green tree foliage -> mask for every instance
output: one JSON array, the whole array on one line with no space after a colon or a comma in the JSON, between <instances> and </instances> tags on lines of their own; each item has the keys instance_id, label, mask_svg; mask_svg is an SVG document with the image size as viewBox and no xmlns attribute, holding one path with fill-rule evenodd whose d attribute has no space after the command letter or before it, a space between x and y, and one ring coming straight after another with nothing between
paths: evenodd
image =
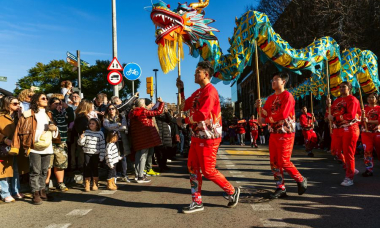
<instances>
[{"instance_id":1,"label":"green tree foliage","mask_svg":"<svg viewBox=\"0 0 380 228\"><path fill-rule=\"evenodd\" d=\"M62 81L69 80L71 81L74 87L78 87L78 77L77 70L73 69L73 66L63 60L51 60L48 64L38 63L28 71L28 75L18 80L20 88L15 90L15 94L18 94L21 90L30 88L32 86L39 87L41 92L48 94L49 93L60 93L61 90L60 85ZM110 98L113 94L113 86L108 83L107 76L109 72L107 68L110 63L108 60L97 60L95 64L89 67L81 66L81 76L82 92L85 98L91 99L101 92L106 94ZM125 98L130 96L132 92L132 81L127 80L124 76L123 81L125 84L123 88L119 92L120 97ZM140 80L136 80L134 84L135 91L140 87Z\"/></svg>"},{"instance_id":2,"label":"green tree foliage","mask_svg":"<svg viewBox=\"0 0 380 228\"><path fill-rule=\"evenodd\" d=\"M223 122L232 120L234 114L234 110L233 105L231 98L224 98L223 96L219 95L220 103L221 107L221 111L222 117Z\"/></svg>"}]
</instances>

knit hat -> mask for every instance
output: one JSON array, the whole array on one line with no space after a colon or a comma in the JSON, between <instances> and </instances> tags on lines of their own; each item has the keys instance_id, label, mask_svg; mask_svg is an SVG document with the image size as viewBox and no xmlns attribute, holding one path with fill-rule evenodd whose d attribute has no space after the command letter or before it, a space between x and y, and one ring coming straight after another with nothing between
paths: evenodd
<instances>
[{"instance_id":1,"label":"knit hat","mask_svg":"<svg viewBox=\"0 0 380 228\"><path fill-rule=\"evenodd\" d=\"M145 99L145 105L147 106L151 104L152 102L150 99L146 98Z\"/></svg>"}]
</instances>

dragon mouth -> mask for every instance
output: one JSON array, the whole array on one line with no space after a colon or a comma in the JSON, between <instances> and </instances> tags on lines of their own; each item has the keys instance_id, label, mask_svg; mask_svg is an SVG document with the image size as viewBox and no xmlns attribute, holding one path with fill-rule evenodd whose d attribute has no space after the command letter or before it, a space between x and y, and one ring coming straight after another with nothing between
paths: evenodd
<instances>
[{"instance_id":1,"label":"dragon mouth","mask_svg":"<svg viewBox=\"0 0 380 228\"><path fill-rule=\"evenodd\" d=\"M151 19L156 26L159 27L156 31L156 44L161 43L163 38L175 30L182 27L183 23L183 18L175 13L162 9L156 9L159 7L155 7L152 12L151 15Z\"/></svg>"}]
</instances>

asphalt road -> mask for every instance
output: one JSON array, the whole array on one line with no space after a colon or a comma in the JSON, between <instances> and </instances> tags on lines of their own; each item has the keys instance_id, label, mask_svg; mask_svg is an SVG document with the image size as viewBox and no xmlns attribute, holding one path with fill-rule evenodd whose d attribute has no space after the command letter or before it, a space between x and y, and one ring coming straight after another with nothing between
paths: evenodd
<instances>
[{"instance_id":1,"label":"asphalt road","mask_svg":"<svg viewBox=\"0 0 380 228\"><path fill-rule=\"evenodd\" d=\"M86 193L80 185L73 185L68 192L63 193L53 192L55 199L37 206L31 204L30 198L10 204L0 203L0 221L1 227L47 227L51 228L68 227L145 227L254 227L379 227L380 195L380 175L379 160L375 162L374 176L365 178L359 175L355 177L354 186L344 187L339 185L344 178L344 172L340 164L333 160L331 156L323 151L316 151L314 158L308 158L301 148L295 148L292 161L304 176L308 178L308 191L303 195L298 197L296 184L286 173L285 178L289 197L270 201L267 197L275 188L269 165L268 146L263 146L257 149L252 149L248 146L222 146L218 154L217 168L221 171L234 186L240 186L242 190L240 203L235 209L226 208L227 202L223 197L221 189L212 182L205 180L202 189L205 211L192 214L181 214L181 208L191 202L190 187L185 159L181 158L170 163L171 170L158 177L152 177L152 182L148 184L126 183L118 182L119 189L115 191L107 191L103 180L100 190ZM362 158L357 157L357 168L363 173L364 167Z\"/></svg>"}]
</instances>

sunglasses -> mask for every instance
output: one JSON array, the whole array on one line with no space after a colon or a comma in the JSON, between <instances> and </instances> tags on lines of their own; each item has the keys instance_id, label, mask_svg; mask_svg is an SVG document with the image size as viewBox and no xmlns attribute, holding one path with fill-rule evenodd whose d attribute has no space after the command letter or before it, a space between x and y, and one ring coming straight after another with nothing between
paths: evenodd
<instances>
[{"instance_id":1,"label":"sunglasses","mask_svg":"<svg viewBox=\"0 0 380 228\"><path fill-rule=\"evenodd\" d=\"M21 104L19 102L15 102L11 104L15 106L17 106Z\"/></svg>"},{"instance_id":2,"label":"sunglasses","mask_svg":"<svg viewBox=\"0 0 380 228\"><path fill-rule=\"evenodd\" d=\"M47 98L46 97L42 97L39 99L43 100L47 100Z\"/></svg>"}]
</instances>

